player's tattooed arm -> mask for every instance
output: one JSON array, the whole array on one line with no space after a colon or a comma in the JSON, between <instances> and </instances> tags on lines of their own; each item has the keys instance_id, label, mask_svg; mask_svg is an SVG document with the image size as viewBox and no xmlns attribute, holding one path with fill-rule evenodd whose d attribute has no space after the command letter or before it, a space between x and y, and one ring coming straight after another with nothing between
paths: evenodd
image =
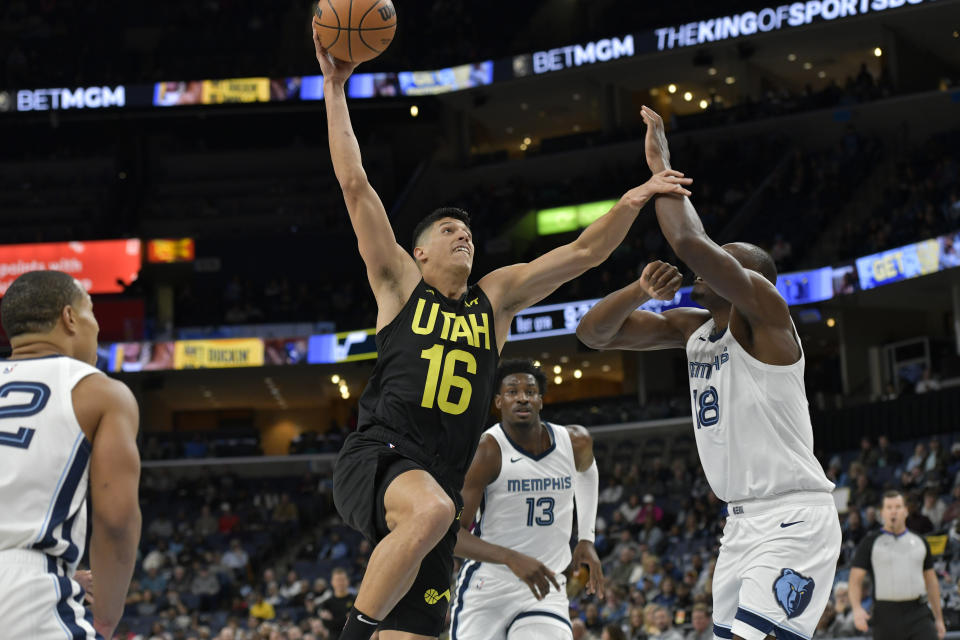
<instances>
[{"instance_id":1,"label":"player's tattooed arm","mask_svg":"<svg viewBox=\"0 0 960 640\"><path fill-rule=\"evenodd\" d=\"M757 272L744 268L737 259L713 241L706 233L702 223L690 199L684 195L668 195L657 198L655 205L658 222L666 239L679 258L704 280L716 293L729 302L751 322L786 328L790 327L788 307L774 285ZM656 172L670 169L670 155L662 119L650 108L643 106L642 116L647 126L645 145L646 158L651 171Z\"/></svg>"},{"instance_id":2,"label":"player's tattooed arm","mask_svg":"<svg viewBox=\"0 0 960 640\"><path fill-rule=\"evenodd\" d=\"M382 201L369 182L363 166L359 145L353 130L347 104L345 83L357 65L333 58L321 45L315 30L314 41L317 58L324 75L324 91L330 152L334 170L358 241L358 247L367 269L367 275L380 309L378 327L387 323L396 315L420 279L419 271L411 256L398 244Z\"/></svg>"},{"instance_id":3,"label":"player's tattooed arm","mask_svg":"<svg viewBox=\"0 0 960 640\"><path fill-rule=\"evenodd\" d=\"M485 435L481 439L473 461L467 472L461 493L464 504L461 520L461 526L454 552L457 556L484 562L506 565L526 584L537 599L541 599L549 593L551 584L559 590L559 585L552 571L536 559L508 548L486 542L471 532L475 515L480 505L485 488L500 475L501 455L499 446L491 436Z\"/></svg>"},{"instance_id":4,"label":"player's tattooed arm","mask_svg":"<svg viewBox=\"0 0 960 640\"><path fill-rule=\"evenodd\" d=\"M577 336L585 345L598 349L650 350L683 347L691 333L707 319L708 315L704 310L682 309L670 310L661 314L637 309L650 299L673 300L683 279L675 266L659 261L648 263L637 281L607 296L599 302L582 318L577 330Z\"/></svg>"},{"instance_id":5,"label":"player's tattooed arm","mask_svg":"<svg viewBox=\"0 0 960 640\"><path fill-rule=\"evenodd\" d=\"M604 596L603 586L604 582L602 566L594 544L599 487L599 476L592 446L592 438L585 427L570 424L567 428L573 449L575 466L577 471L574 485L577 515L578 542L574 550L571 564L574 570L585 565L588 569L587 593L596 594L601 600Z\"/></svg>"}]
</instances>

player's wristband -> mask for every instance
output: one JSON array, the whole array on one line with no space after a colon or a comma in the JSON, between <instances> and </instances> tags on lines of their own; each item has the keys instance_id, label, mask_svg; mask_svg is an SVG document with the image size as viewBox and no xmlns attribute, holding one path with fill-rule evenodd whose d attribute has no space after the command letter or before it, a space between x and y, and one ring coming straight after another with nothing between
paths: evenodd
<instances>
[{"instance_id":1,"label":"player's wristband","mask_svg":"<svg viewBox=\"0 0 960 640\"><path fill-rule=\"evenodd\" d=\"M577 510L578 537L579 541L585 541L594 542L598 504L599 476L598 468L595 459L586 471L576 473L574 491Z\"/></svg>"}]
</instances>

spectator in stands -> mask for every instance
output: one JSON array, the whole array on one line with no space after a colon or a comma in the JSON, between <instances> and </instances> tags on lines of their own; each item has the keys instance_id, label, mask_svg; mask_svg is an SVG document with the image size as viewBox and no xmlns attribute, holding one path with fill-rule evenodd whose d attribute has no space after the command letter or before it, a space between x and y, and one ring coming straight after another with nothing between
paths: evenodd
<instances>
[{"instance_id":1,"label":"spectator in stands","mask_svg":"<svg viewBox=\"0 0 960 640\"><path fill-rule=\"evenodd\" d=\"M650 636L651 640L684 640L683 635L679 630L673 628L670 612L663 606L656 605L653 614L653 619L656 632Z\"/></svg>"},{"instance_id":2,"label":"spectator in stands","mask_svg":"<svg viewBox=\"0 0 960 640\"><path fill-rule=\"evenodd\" d=\"M209 505L204 504L201 509L201 513L194 525L194 530L196 534L202 538L206 538L217 532L219 528L218 520L212 515Z\"/></svg>"},{"instance_id":3,"label":"spectator in stands","mask_svg":"<svg viewBox=\"0 0 960 640\"><path fill-rule=\"evenodd\" d=\"M631 640L646 640L647 637L644 628L644 617L643 608L639 606L634 606L630 608L628 621L625 627L627 636Z\"/></svg>"},{"instance_id":4,"label":"spectator in stands","mask_svg":"<svg viewBox=\"0 0 960 640\"><path fill-rule=\"evenodd\" d=\"M221 561L224 566L235 574L237 574L246 569L249 563L249 556L242 546L239 539L233 539L230 544L230 548L227 552L223 554Z\"/></svg>"},{"instance_id":5,"label":"spectator in stands","mask_svg":"<svg viewBox=\"0 0 960 640\"><path fill-rule=\"evenodd\" d=\"M851 636L857 634L854 625L853 611L850 602L848 584L842 581L834 584L833 599L834 618L828 630L831 635L836 638Z\"/></svg>"},{"instance_id":6,"label":"spectator in stands","mask_svg":"<svg viewBox=\"0 0 960 640\"><path fill-rule=\"evenodd\" d=\"M145 590L149 590L155 594L162 594L166 589L168 580L165 576L159 573L159 569L155 566L151 566L146 572L146 575L141 578L140 583L141 587Z\"/></svg>"},{"instance_id":7,"label":"spectator in stands","mask_svg":"<svg viewBox=\"0 0 960 640\"><path fill-rule=\"evenodd\" d=\"M167 552L168 550L166 540L160 538L156 547L147 554L142 563L142 567L146 572L152 568L159 569L165 567L169 560Z\"/></svg>"},{"instance_id":8,"label":"spectator in stands","mask_svg":"<svg viewBox=\"0 0 960 640\"><path fill-rule=\"evenodd\" d=\"M155 593L148 589L145 589L140 600L135 606L135 610L137 615L142 617L146 617L155 615L158 608Z\"/></svg>"},{"instance_id":9,"label":"spectator in stands","mask_svg":"<svg viewBox=\"0 0 960 640\"><path fill-rule=\"evenodd\" d=\"M946 504L940 499L939 492L933 487L929 487L924 491L923 498L923 505L920 512L929 519L932 525L934 530L939 530L944 522L944 517L946 510Z\"/></svg>"},{"instance_id":10,"label":"spectator in stands","mask_svg":"<svg viewBox=\"0 0 960 640\"><path fill-rule=\"evenodd\" d=\"M274 606L268 602L260 591L254 591L248 601L249 607L249 616L258 620L275 620L276 614Z\"/></svg>"},{"instance_id":11,"label":"spectator in stands","mask_svg":"<svg viewBox=\"0 0 960 640\"><path fill-rule=\"evenodd\" d=\"M622 629L617 624L609 624L604 627L599 640L627 640L627 639Z\"/></svg>"},{"instance_id":12,"label":"spectator in stands","mask_svg":"<svg viewBox=\"0 0 960 640\"><path fill-rule=\"evenodd\" d=\"M950 496L950 500L946 507L942 520L943 525L947 525L960 518L960 484L954 484Z\"/></svg>"},{"instance_id":13,"label":"spectator in stands","mask_svg":"<svg viewBox=\"0 0 960 640\"><path fill-rule=\"evenodd\" d=\"M613 624L619 624L627 617L628 613L627 603L624 601L625 595L624 589L618 586L614 586L607 592L603 606L600 611L600 615L604 623Z\"/></svg>"},{"instance_id":14,"label":"spectator in stands","mask_svg":"<svg viewBox=\"0 0 960 640\"><path fill-rule=\"evenodd\" d=\"M618 555L610 568L604 572L611 584L615 585L626 586L632 581L632 577L637 566L636 559L636 550L630 543L621 547Z\"/></svg>"},{"instance_id":15,"label":"spectator in stands","mask_svg":"<svg viewBox=\"0 0 960 640\"><path fill-rule=\"evenodd\" d=\"M598 498L599 504L618 504L622 498L623 492L623 487L614 476L612 476L607 479L607 486L600 493Z\"/></svg>"},{"instance_id":16,"label":"spectator in stands","mask_svg":"<svg viewBox=\"0 0 960 640\"><path fill-rule=\"evenodd\" d=\"M172 522L166 514L161 514L153 519L146 531L147 536L159 539L163 539L171 537L174 530Z\"/></svg>"},{"instance_id":17,"label":"spectator in stands","mask_svg":"<svg viewBox=\"0 0 960 640\"><path fill-rule=\"evenodd\" d=\"M587 604L581 618L588 632L594 634L601 634L604 626L602 618L600 617L598 605L593 602Z\"/></svg>"},{"instance_id":18,"label":"spectator in stands","mask_svg":"<svg viewBox=\"0 0 960 640\"><path fill-rule=\"evenodd\" d=\"M266 593L263 599L270 604L276 609L286 605L286 600L280 593L279 585L275 580L267 583Z\"/></svg>"},{"instance_id":19,"label":"spectator in stands","mask_svg":"<svg viewBox=\"0 0 960 640\"><path fill-rule=\"evenodd\" d=\"M220 582L216 575L212 573L209 566L205 563L198 563L196 574L191 583L190 591L199 599L199 607L201 611L208 611L213 609L217 605L221 588Z\"/></svg>"},{"instance_id":20,"label":"spectator in stands","mask_svg":"<svg viewBox=\"0 0 960 640\"><path fill-rule=\"evenodd\" d=\"M918 442L915 447L914 453L907 461L905 471L909 472L918 467L922 468L924 466L927 456L927 452L926 448L922 442Z\"/></svg>"},{"instance_id":21,"label":"spectator in stands","mask_svg":"<svg viewBox=\"0 0 960 640\"><path fill-rule=\"evenodd\" d=\"M649 519L651 519L658 524L664 517L664 512L662 508L655 504L655 499L653 495L649 493L644 495L642 507L635 518L635 522L641 526Z\"/></svg>"},{"instance_id":22,"label":"spectator in stands","mask_svg":"<svg viewBox=\"0 0 960 640\"><path fill-rule=\"evenodd\" d=\"M648 549L655 553L660 553L665 541L665 537L662 529L656 524L656 520L652 517L648 517L643 521L642 528L637 535L638 542L647 545Z\"/></svg>"},{"instance_id":23,"label":"spectator in stands","mask_svg":"<svg viewBox=\"0 0 960 640\"><path fill-rule=\"evenodd\" d=\"M946 464L946 477L951 482L956 483L960 474L960 442L954 442L951 446L950 456L948 458Z\"/></svg>"},{"instance_id":24,"label":"spectator in stands","mask_svg":"<svg viewBox=\"0 0 960 640\"><path fill-rule=\"evenodd\" d=\"M659 586L659 590L652 600L655 603L660 605L669 610L673 609L677 601L677 597L674 580L671 576L665 575L662 579Z\"/></svg>"},{"instance_id":25,"label":"spectator in stands","mask_svg":"<svg viewBox=\"0 0 960 640\"><path fill-rule=\"evenodd\" d=\"M279 502L274 509L272 515L272 519L274 523L281 524L295 523L299 521L299 512L296 503L292 502L288 493L283 493L280 497Z\"/></svg>"},{"instance_id":26,"label":"spectator in stands","mask_svg":"<svg viewBox=\"0 0 960 640\"><path fill-rule=\"evenodd\" d=\"M221 515L218 522L218 528L220 533L224 535L230 535L239 524L239 517L232 512L230 504L224 501L221 506Z\"/></svg>"},{"instance_id":27,"label":"spectator in stands","mask_svg":"<svg viewBox=\"0 0 960 640\"><path fill-rule=\"evenodd\" d=\"M902 453L895 447L891 445L888 436L884 435L880 435L878 439L878 445L877 449L878 453L878 466L883 466L896 467L902 463L903 459Z\"/></svg>"},{"instance_id":28,"label":"spectator in stands","mask_svg":"<svg viewBox=\"0 0 960 640\"><path fill-rule=\"evenodd\" d=\"M579 618L576 618L571 621L571 627L573 640L590 640L590 636L583 621Z\"/></svg>"},{"instance_id":29,"label":"spectator in stands","mask_svg":"<svg viewBox=\"0 0 960 640\"><path fill-rule=\"evenodd\" d=\"M628 524L636 522L638 516L641 511L640 497L636 494L631 494L627 502L621 505L618 510Z\"/></svg>"},{"instance_id":30,"label":"spectator in stands","mask_svg":"<svg viewBox=\"0 0 960 640\"><path fill-rule=\"evenodd\" d=\"M920 394L940 390L940 383L932 374L930 367L924 368L924 370L915 386L915 393Z\"/></svg>"},{"instance_id":31,"label":"spectator in stands","mask_svg":"<svg viewBox=\"0 0 960 640\"><path fill-rule=\"evenodd\" d=\"M908 529L921 536L931 533L934 529L933 524L929 518L922 513L921 505L917 498L912 495L906 501L907 510L906 525Z\"/></svg>"},{"instance_id":32,"label":"spectator in stands","mask_svg":"<svg viewBox=\"0 0 960 640\"><path fill-rule=\"evenodd\" d=\"M188 592L190 588L191 580L187 573L186 568L181 565L176 565L174 568L167 585L167 588L177 591L179 593L184 593Z\"/></svg>"},{"instance_id":33,"label":"spectator in stands","mask_svg":"<svg viewBox=\"0 0 960 640\"><path fill-rule=\"evenodd\" d=\"M299 579L296 571L290 570L287 574L284 584L280 589L280 593L290 604L302 604L304 596L306 591L305 586L305 582Z\"/></svg>"},{"instance_id":34,"label":"spectator in stands","mask_svg":"<svg viewBox=\"0 0 960 640\"><path fill-rule=\"evenodd\" d=\"M848 514L842 530L844 545L850 544L856 546L863 538L867 533L862 520L859 509L851 509Z\"/></svg>"},{"instance_id":35,"label":"spectator in stands","mask_svg":"<svg viewBox=\"0 0 960 640\"><path fill-rule=\"evenodd\" d=\"M713 634L711 612L706 604L701 603L694 605L692 612L692 629L685 638L685 640L713 640L714 636Z\"/></svg>"},{"instance_id":36,"label":"spectator in stands","mask_svg":"<svg viewBox=\"0 0 960 640\"><path fill-rule=\"evenodd\" d=\"M879 454L873 445L869 437L865 436L861 438L860 445L860 451L857 460L866 468L871 468L876 466L879 458Z\"/></svg>"},{"instance_id":37,"label":"spectator in stands","mask_svg":"<svg viewBox=\"0 0 960 640\"><path fill-rule=\"evenodd\" d=\"M351 586L349 577L346 570L340 566L332 570L330 582L333 594L321 604L320 616L328 630L335 634L339 634L345 623L348 614L353 605L355 593Z\"/></svg>"},{"instance_id":38,"label":"spectator in stands","mask_svg":"<svg viewBox=\"0 0 960 640\"><path fill-rule=\"evenodd\" d=\"M878 498L876 491L870 486L869 479L865 473L858 476L856 481L856 485L850 496L850 504L860 509L864 508L869 505L877 504Z\"/></svg>"},{"instance_id":39,"label":"spectator in stands","mask_svg":"<svg viewBox=\"0 0 960 640\"><path fill-rule=\"evenodd\" d=\"M929 444L929 452L925 460L924 469L925 473L936 472L940 472L944 470L946 466L946 455L939 438L933 437Z\"/></svg>"},{"instance_id":40,"label":"spectator in stands","mask_svg":"<svg viewBox=\"0 0 960 640\"><path fill-rule=\"evenodd\" d=\"M329 535L326 543L321 548L318 554L318 559L326 559L337 560L345 558L349 555L349 547L342 541L339 533L333 530Z\"/></svg>"}]
</instances>

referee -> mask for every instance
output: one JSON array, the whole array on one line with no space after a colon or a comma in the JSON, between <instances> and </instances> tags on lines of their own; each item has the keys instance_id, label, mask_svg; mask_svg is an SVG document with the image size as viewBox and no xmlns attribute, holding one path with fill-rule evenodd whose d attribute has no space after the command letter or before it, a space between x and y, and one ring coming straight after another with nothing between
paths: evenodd
<instances>
[{"instance_id":1,"label":"referee","mask_svg":"<svg viewBox=\"0 0 960 640\"><path fill-rule=\"evenodd\" d=\"M929 546L923 538L907 530L905 523L907 512L902 494L896 490L884 493L882 508L883 529L867 535L857 547L849 580L849 596L854 615L855 627L862 632L868 631L867 621L871 616L862 608L863 578L870 571L874 588L874 600L872 623L874 640L942 640L945 634L938 583Z\"/></svg>"}]
</instances>

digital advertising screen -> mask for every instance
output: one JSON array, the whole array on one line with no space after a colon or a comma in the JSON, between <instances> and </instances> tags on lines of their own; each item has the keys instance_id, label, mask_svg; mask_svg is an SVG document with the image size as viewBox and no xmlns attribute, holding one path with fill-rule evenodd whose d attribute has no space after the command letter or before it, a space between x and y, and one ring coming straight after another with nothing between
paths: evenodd
<instances>
[{"instance_id":1,"label":"digital advertising screen","mask_svg":"<svg viewBox=\"0 0 960 640\"><path fill-rule=\"evenodd\" d=\"M129 284L138 278L141 266L141 242L136 238L115 240L25 244L0 246L0 296L20 274L36 270L53 270L66 272L79 281L90 294L121 293L124 289L123 283Z\"/></svg>"}]
</instances>

